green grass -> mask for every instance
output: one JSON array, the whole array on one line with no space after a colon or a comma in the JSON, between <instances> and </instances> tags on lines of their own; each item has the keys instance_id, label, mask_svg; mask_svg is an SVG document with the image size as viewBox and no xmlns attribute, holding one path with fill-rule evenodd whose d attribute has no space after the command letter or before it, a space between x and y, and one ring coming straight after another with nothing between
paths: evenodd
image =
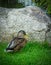
<instances>
[{"instance_id":1,"label":"green grass","mask_svg":"<svg viewBox=\"0 0 51 65\"><path fill-rule=\"evenodd\" d=\"M29 42L25 45L26 46L19 51L20 52L10 53L5 53L4 51L5 47L6 49L7 43L0 43L0 65L51 65L51 48L47 46L49 45L46 44L42 45L38 43L40 42Z\"/></svg>"}]
</instances>

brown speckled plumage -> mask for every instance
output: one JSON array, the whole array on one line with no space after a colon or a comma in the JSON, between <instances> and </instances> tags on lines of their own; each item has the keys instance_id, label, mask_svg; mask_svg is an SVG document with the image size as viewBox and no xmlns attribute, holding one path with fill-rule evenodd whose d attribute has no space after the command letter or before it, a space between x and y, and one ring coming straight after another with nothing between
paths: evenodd
<instances>
[{"instance_id":1,"label":"brown speckled plumage","mask_svg":"<svg viewBox=\"0 0 51 65\"><path fill-rule=\"evenodd\" d=\"M17 37L16 37L12 40L11 41L6 49L7 52L16 51L20 50L23 46L24 47L27 41L24 37L24 35L26 35L25 31L21 30L20 32L19 30Z\"/></svg>"}]
</instances>

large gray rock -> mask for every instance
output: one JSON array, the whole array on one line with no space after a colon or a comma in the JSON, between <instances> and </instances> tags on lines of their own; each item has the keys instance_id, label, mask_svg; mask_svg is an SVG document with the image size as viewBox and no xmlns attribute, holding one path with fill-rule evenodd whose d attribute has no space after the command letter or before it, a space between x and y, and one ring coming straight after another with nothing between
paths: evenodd
<instances>
[{"instance_id":1,"label":"large gray rock","mask_svg":"<svg viewBox=\"0 0 51 65\"><path fill-rule=\"evenodd\" d=\"M2 9L1 13L0 14L0 40L10 40L15 36L16 36L18 31L23 30L26 32L27 32L28 36L29 36L29 40L43 41L45 41L46 38L45 38L47 33L50 31L48 31L46 34L46 32L48 29L48 25L51 24L49 17L44 13L46 12L43 12L39 7L33 6L35 7L31 6L29 6L24 8L18 9L12 9L0 8L0 11ZM4 13L4 11L5 11L5 12Z\"/></svg>"}]
</instances>

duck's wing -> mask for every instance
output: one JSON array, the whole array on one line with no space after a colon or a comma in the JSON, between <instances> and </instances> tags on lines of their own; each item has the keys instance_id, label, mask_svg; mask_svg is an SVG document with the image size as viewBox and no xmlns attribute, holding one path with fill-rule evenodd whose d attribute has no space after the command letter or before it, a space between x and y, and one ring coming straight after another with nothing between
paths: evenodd
<instances>
[{"instance_id":1,"label":"duck's wing","mask_svg":"<svg viewBox=\"0 0 51 65\"><path fill-rule=\"evenodd\" d=\"M14 38L9 44L7 48L5 49L10 51L11 50L13 50L17 47L22 47L24 44L24 40L26 39L22 38Z\"/></svg>"},{"instance_id":2,"label":"duck's wing","mask_svg":"<svg viewBox=\"0 0 51 65\"><path fill-rule=\"evenodd\" d=\"M17 39L16 37L12 40L11 41L8 45L7 48L13 48L15 45L14 41Z\"/></svg>"},{"instance_id":3,"label":"duck's wing","mask_svg":"<svg viewBox=\"0 0 51 65\"><path fill-rule=\"evenodd\" d=\"M16 50L16 51L21 49L21 48L25 46L26 40L23 38L18 38L18 40L16 46L15 45L14 50Z\"/></svg>"},{"instance_id":4,"label":"duck's wing","mask_svg":"<svg viewBox=\"0 0 51 65\"><path fill-rule=\"evenodd\" d=\"M20 46L20 47L24 45L25 41L25 39L23 38L18 38L18 40L16 40L16 45L13 47L15 48L19 46Z\"/></svg>"}]
</instances>

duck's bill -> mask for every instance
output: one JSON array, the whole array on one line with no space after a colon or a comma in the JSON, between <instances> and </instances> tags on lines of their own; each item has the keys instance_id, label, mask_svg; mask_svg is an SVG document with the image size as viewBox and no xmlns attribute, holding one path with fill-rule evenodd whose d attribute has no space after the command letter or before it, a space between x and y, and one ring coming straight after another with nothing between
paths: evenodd
<instances>
[{"instance_id":1,"label":"duck's bill","mask_svg":"<svg viewBox=\"0 0 51 65\"><path fill-rule=\"evenodd\" d=\"M29 38L28 35L25 35L24 38L27 39Z\"/></svg>"}]
</instances>

